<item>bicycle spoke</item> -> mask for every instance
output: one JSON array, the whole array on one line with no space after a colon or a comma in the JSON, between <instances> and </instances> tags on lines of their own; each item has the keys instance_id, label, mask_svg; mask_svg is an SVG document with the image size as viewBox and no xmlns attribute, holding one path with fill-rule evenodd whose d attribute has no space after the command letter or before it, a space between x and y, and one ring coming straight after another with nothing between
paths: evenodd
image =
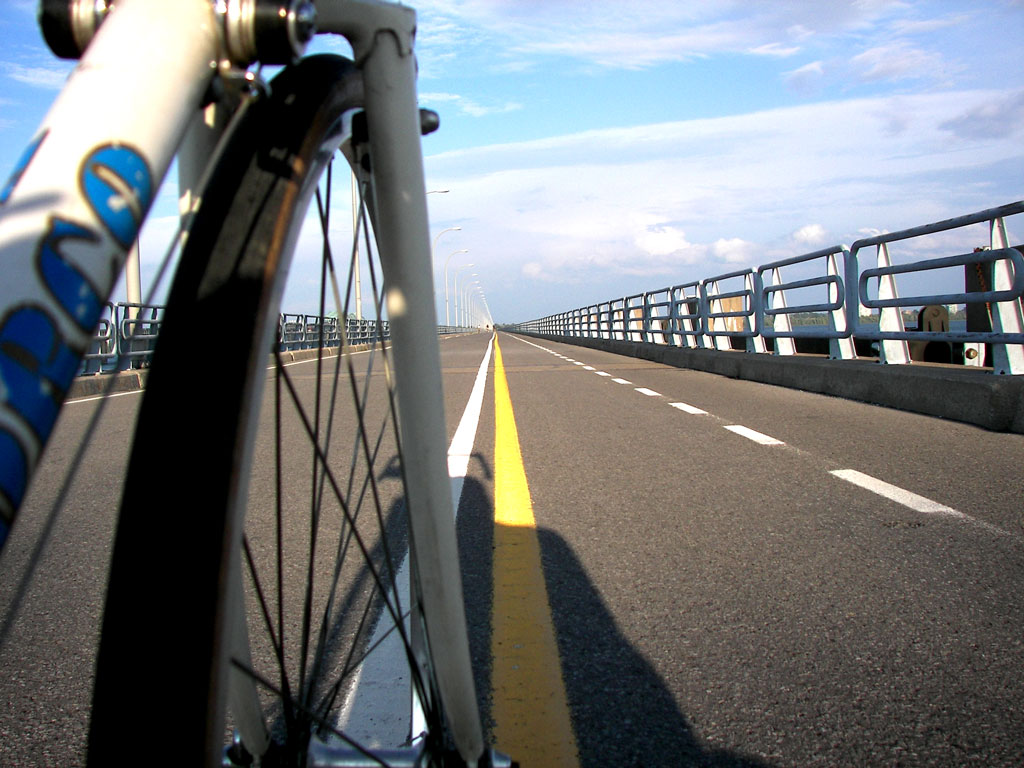
<instances>
[{"instance_id":1,"label":"bicycle spoke","mask_svg":"<svg viewBox=\"0 0 1024 768\"><path fill-rule=\"evenodd\" d=\"M257 594L262 616L281 671L281 689L283 693L281 697L285 720L290 729L294 729L295 719L289 682L287 676L283 644L278 641L278 637L274 631L273 622L268 605L263 592L247 537L243 536L243 550L250 575Z\"/></svg>"},{"instance_id":2,"label":"bicycle spoke","mask_svg":"<svg viewBox=\"0 0 1024 768\"><path fill-rule=\"evenodd\" d=\"M334 475L326 465L320 446L314 446L317 458L348 525L361 555L362 560L383 600L384 608L396 626L405 646L410 648L408 638L399 620L401 613L397 605L397 591L393 588L395 573L392 563L386 563L391 582L387 583L382 573L383 568L375 567L372 553L358 529L351 509L343 496ZM292 381L287 371L282 371L282 381L289 392L305 434L311 439L314 433L312 425L300 402ZM381 548L386 546L386 535L381 535ZM386 531L378 512L378 519L381 524L380 530ZM374 482L372 472L368 474L372 486ZM414 671L413 678L418 678ZM362 431L365 433L365 423ZM279 352L277 356L280 364Z\"/></svg>"},{"instance_id":3,"label":"bicycle spoke","mask_svg":"<svg viewBox=\"0 0 1024 768\"><path fill-rule=\"evenodd\" d=\"M366 757L371 759L383 768L387 768L388 764L357 741L333 726L314 712L299 705L298 710L320 728L337 737ZM279 698L285 696L284 692L277 688L272 683L249 666L242 663L234 658L231 663L238 670Z\"/></svg>"}]
</instances>

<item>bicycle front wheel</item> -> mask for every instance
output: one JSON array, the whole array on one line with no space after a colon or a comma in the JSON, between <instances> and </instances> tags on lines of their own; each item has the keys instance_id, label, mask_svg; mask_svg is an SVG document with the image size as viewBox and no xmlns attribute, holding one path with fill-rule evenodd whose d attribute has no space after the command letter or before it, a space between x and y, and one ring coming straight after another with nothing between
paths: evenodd
<instances>
[{"instance_id":1,"label":"bicycle front wheel","mask_svg":"<svg viewBox=\"0 0 1024 768\"><path fill-rule=\"evenodd\" d=\"M338 147L358 162L359 200L375 199L372 170L379 149L369 137L369 156L352 141L350 126L361 126L362 78L350 61L318 55L284 70L271 84L271 96L250 105L204 194L172 288L137 427L115 546L98 663L89 746L91 765L125 754L128 735L145 744L146 753L173 754L177 764L245 763L253 754L265 765L311 765L310 744L338 745L386 764L396 738L411 746L421 764L439 764L479 757L455 742L441 695L438 668L463 666L456 674L471 679L468 651L430 645L430 625L450 621L430 614L437 599L462 616L459 572L440 586L419 573L423 562L439 559L431 541L417 549L407 527L408 492L429 468L405 460L400 422L417 419L418 399L394 392L394 374L423 351L390 345L384 284L397 278L372 256L371 215L362 212L347 245L338 249L333 236L340 227L331 190ZM408 682L384 707L422 713L411 721L400 712L376 712L374 723L398 721L400 729L384 735L358 720L356 682L378 673L364 670L392 646L392 657L378 665L390 684L396 676ZM311 316L278 324L284 278L296 244L298 279L319 281L319 308ZM315 350L305 363L283 349L294 335ZM471 684L454 708L461 719L477 706ZM211 364L195 358L198 342L218 349ZM361 262L367 302L358 303L355 270ZM225 735L235 728L242 738L224 758ZM402 289L432 295L430 282ZM375 309L372 322L360 318L363 303ZM469 749L483 751L477 734ZM408 568L412 589L401 586Z\"/></svg>"}]
</instances>

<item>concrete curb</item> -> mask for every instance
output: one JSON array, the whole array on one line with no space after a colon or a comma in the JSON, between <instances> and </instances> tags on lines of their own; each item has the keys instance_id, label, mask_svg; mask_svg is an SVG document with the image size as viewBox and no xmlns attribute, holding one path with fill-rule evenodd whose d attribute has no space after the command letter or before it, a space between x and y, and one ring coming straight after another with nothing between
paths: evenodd
<instances>
[{"instance_id":1,"label":"concrete curb","mask_svg":"<svg viewBox=\"0 0 1024 768\"><path fill-rule=\"evenodd\" d=\"M986 371L955 366L923 363L884 366L868 360L838 361L812 355L780 356L685 348L625 341L548 336L522 333L530 336L591 348L677 367L849 399L976 425L995 431L1024 434L1024 376L998 376ZM82 377L74 380L68 392L69 399L140 390L145 387L148 369ZM316 357L317 349L281 353L286 362L298 362ZM367 349L370 345L357 345L352 351Z\"/></svg>"},{"instance_id":2,"label":"concrete curb","mask_svg":"<svg viewBox=\"0 0 1024 768\"><path fill-rule=\"evenodd\" d=\"M995 431L1024 433L1024 376L997 376L988 371L939 364L883 365L867 360L839 361L811 355L780 356L700 349L689 349L648 343L528 334L524 335L591 348L677 367L849 399L976 425Z\"/></svg>"},{"instance_id":3,"label":"concrete curb","mask_svg":"<svg viewBox=\"0 0 1024 768\"><path fill-rule=\"evenodd\" d=\"M74 379L67 393L67 399L75 399L87 397L96 397L108 394L120 393L140 390L145 387L145 382L148 376L148 370L141 369L110 374L95 374Z\"/></svg>"},{"instance_id":4,"label":"concrete curb","mask_svg":"<svg viewBox=\"0 0 1024 768\"><path fill-rule=\"evenodd\" d=\"M145 388L149 369L140 369L109 374L95 374L74 379L68 392L67 399L72 399L141 390ZM281 352L281 358L285 363L298 362L315 358L318 354L316 349ZM349 349L354 352L368 349L371 345L367 344L351 345ZM325 350L324 359L331 359L337 356L337 348ZM268 367L273 364L273 355L268 360Z\"/></svg>"}]
</instances>

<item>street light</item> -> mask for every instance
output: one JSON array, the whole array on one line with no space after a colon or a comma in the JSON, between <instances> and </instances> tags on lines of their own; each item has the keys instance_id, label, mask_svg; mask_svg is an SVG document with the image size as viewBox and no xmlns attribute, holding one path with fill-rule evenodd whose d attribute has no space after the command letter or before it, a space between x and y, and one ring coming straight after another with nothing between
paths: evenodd
<instances>
[{"instance_id":1,"label":"street light","mask_svg":"<svg viewBox=\"0 0 1024 768\"><path fill-rule=\"evenodd\" d=\"M483 328L486 324L486 317L485 313L486 299L482 286L478 284L474 292L475 302L470 306L473 310L472 320L477 328Z\"/></svg>"},{"instance_id":2,"label":"street light","mask_svg":"<svg viewBox=\"0 0 1024 768\"><path fill-rule=\"evenodd\" d=\"M465 323L467 327L472 327L473 321L473 299L482 289L479 280L469 284L465 289L464 313Z\"/></svg>"},{"instance_id":3,"label":"street light","mask_svg":"<svg viewBox=\"0 0 1024 768\"><path fill-rule=\"evenodd\" d=\"M459 271L475 266L475 264L471 263L457 267L454 272L453 280L455 287L455 305L454 309L456 326L460 324L459 305L459 290L458 275Z\"/></svg>"},{"instance_id":4,"label":"street light","mask_svg":"<svg viewBox=\"0 0 1024 768\"><path fill-rule=\"evenodd\" d=\"M447 232L454 231L461 231L461 226L453 226L455 227L450 227L443 230L436 235L433 242L432 251L432 259L434 254L436 251L437 243L440 237Z\"/></svg>"},{"instance_id":5,"label":"street light","mask_svg":"<svg viewBox=\"0 0 1024 768\"><path fill-rule=\"evenodd\" d=\"M471 305L472 299L476 291L480 289L480 284L478 280L472 282L464 285L462 291L462 322L465 327L470 327L472 310ZM470 277L478 277L475 273Z\"/></svg>"},{"instance_id":6,"label":"street light","mask_svg":"<svg viewBox=\"0 0 1024 768\"><path fill-rule=\"evenodd\" d=\"M455 226L443 230L436 235L433 242L431 254L432 264L436 259L436 250L438 241L443 234L450 231L461 231L461 226ZM449 324L447 296L447 268L448 260L446 259L444 276L445 280L446 306L446 325ZM437 192L442 193L447 192L447 190L436 190ZM450 261L451 256L447 257Z\"/></svg>"},{"instance_id":7,"label":"street light","mask_svg":"<svg viewBox=\"0 0 1024 768\"><path fill-rule=\"evenodd\" d=\"M448 256L445 262L444 272L445 290L445 307L446 325L450 325L449 314L449 298L447 274L448 265L452 256L461 253L468 253L469 249L461 249L453 252Z\"/></svg>"}]
</instances>

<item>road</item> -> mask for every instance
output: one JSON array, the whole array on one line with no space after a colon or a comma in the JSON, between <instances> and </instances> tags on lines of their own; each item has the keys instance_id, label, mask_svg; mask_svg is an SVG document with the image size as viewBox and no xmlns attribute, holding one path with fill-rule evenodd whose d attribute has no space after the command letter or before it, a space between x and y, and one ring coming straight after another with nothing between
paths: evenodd
<instances>
[{"instance_id":1,"label":"road","mask_svg":"<svg viewBox=\"0 0 1024 768\"><path fill-rule=\"evenodd\" d=\"M579 764L586 766L1024 765L1024 634L1023 437L861 404L689 371L536 339L499 334L498 339L525 480L559 667ZM71 680L88 677L98 626L106 548L138 396L114 398L76 487L30 597L45 595L41 608L24 609L0 664L0 764L71 765L79 758L88 708L88 689ZM503 742L505 710L491 693L505 685L498 615L505 611L502 554L511 526L500 522L503 429L492 358L475 442L462 492L458 529L474 665L485 720L503 748L532 765L551 764L522 744ZM84 402L68 407L0 573L4 585L43 520L49 483L94 406ZM442 342L449 440L455 431L490 339L483 333Z\"/></svg>"}]
</instances>

